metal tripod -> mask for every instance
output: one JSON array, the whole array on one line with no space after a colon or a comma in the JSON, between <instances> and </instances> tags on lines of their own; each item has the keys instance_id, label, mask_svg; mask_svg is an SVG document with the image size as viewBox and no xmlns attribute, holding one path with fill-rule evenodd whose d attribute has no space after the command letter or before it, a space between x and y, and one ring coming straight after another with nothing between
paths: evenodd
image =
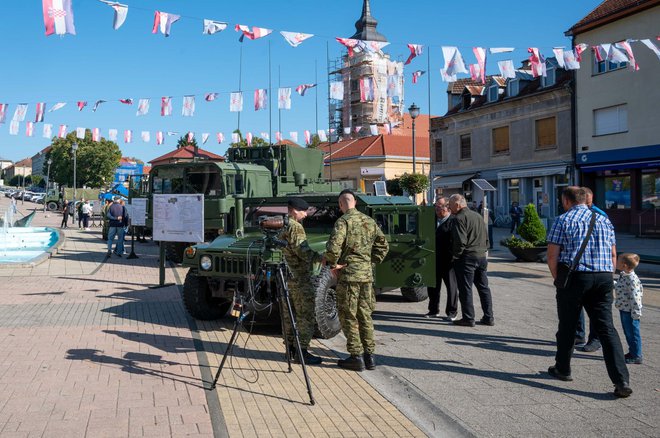
<instances>
[{"instance_id":1,"label":"metal tripod","mask_svg":"<svg viewBox=\"0 0 660 438\"><path fill-rule=\"evenodd\" d=\"M287 266L283 263L275 265L267 264L262 267L266 275L266 286L268 289L268 296L270 296L272 275L275 274L277 298L282 326L282 332L285 342L285 350L288 367L288 371L292 372L291 359L291 353L289 349L289 345L286 339L286 333L283 319L281 316L285 308L288 312L295 341L295 347L303 372L311 405L315 405L310 379L306 367L300 341L297 325L291 304L289 293L284 273ZM234 324L233 331L225 351L218 370L209 390L215 389L227 358L236 342L239 329L241 324L249 314L249 311L244 312L242 305L240 312Z\"/></svg>"}]
</instances>

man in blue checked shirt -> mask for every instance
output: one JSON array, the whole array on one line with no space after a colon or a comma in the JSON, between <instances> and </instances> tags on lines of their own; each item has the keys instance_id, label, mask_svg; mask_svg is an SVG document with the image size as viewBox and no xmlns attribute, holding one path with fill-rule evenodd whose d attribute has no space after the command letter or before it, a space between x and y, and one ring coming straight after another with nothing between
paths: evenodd
<instances>
[{"instance_id":1,"label":"man in blue checked shirt","mask_svg":"<svg viewBox=\"0 0 660 438\"><path fill-rule=\"evenodd\" d=\"M600 338L608 374L615 387L614 394L618 397L628 397L633 393L629 385L629 376L620 339L613 325L612 315L613 289L613 274L616 263L616 250L614 230L609 219L590 210L586 203L586 194L583 188L576 187L567 187L562 193L562 205L566 212L557 218L548 235L547 263L553 278L557 278L559 264L570 266L575 258L583 241L587 235L592 215L596 215L593 231L575 271L571 273L566 287L557 287L556 296L558 314L557 349L554 366L548 369L549 375L564 381L572 381L570 363L575 341L575 332L581 308L584 307Z\"/></svg>"}]
</instances>

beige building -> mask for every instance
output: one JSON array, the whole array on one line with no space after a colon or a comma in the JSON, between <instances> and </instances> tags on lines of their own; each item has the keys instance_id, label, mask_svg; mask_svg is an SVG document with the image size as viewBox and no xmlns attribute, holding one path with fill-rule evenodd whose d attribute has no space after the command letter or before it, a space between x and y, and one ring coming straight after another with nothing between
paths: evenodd
<instances>
[{"instance_id":1,"label":"beige building","mask_svg":"<svg viewBox=\"0 0 660 438\"><path fill-rule=\"evenodd\" d=\"M576 70L576 83L575 88L576 164L581 172L583 184L592 188L595 194L595 204L606 211L617 229L623 231L652 231L660 201L660 120L658 79L660 75L660 59L640 41L629 42L639 69L635 70L631 62L598 61L592 48L584 52L580 70ZM603 44L611 44L632 39L649 39L656 47L660 46L656 38L660 28L660 0L606 0L570 29L566 35L573 36L573 45L586 44L589 48ZM618 51L628 57L624 48Z\"/></svg>"},{"instance_id":2,"label":"beige building","mask_svg":"<svg viewBox=\"0 0 660 438\"><path fill-rule=\"evenodd\" d=\"M32 163L30 157L25 159L21 160L10 166L6 168L4 172L5 176L4 180L8 183L15 176L19 176L23 177L31 175L32 171Z\"/></svg>"}]
</instances>

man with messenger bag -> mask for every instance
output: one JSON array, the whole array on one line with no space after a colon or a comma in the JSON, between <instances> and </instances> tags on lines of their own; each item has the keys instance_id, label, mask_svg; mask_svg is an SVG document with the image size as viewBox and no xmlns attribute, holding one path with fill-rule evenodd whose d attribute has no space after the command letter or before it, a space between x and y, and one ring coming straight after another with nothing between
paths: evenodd
<instances>
[{"instance_id":1,"label":"man with messenger bag","mask_svg":"<svg viewBox=\"0 0 660 438\"><path fill-rule=\"evenodd\" d=\"M620 339L613 325L612 313L613 291L613 274L616 263L616 251L614 229L609 219L590 210L586 204L586 195L584 190L578 187L567 187L562 193L562 203L565 213L556 219L548 235L547 263L554 280L558 313L557 350L555 358L555 365L547 369L550 375L562 381L572 381L570 363L575 341L575 332L582 306L595 324L602 345L604 358L608 374L615 387L614 394L618 397L628 397L633 393L629 385L629 376Z\"/></svg>"}]
</instances>

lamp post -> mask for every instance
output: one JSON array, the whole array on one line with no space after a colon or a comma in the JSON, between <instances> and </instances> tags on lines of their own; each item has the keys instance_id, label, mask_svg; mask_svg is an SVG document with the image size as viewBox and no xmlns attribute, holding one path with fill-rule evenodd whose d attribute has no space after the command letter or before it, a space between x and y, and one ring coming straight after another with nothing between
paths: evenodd
<instances>
[{"instance_id":1,"label":"lamp post","mask_svg":"<svg viewBox=\"0 0 660 438\"><path fill-rule=\"evenodd\" d=\"M415 127L415 120L418 116L420 112L420 108L413 103L408 109L410 116L412 120L412 143L413 165L413 173L416 173L416 150Z\"/></svg>"},{"instance_id":2,"label":"lamp post","mask_svg":"<svg viewBox=\"0 0 660 438\"><path fill-rule=\"evenodd\" d=\"M74 170L73 179L73 186L74 192L73 190L74 206L77 198L77 186L76 182L77 174L77 156L76 152L78 148L78 144L74 142L71 149L73 154L73 172Z\"/></svg>"},{"instance_id":3,"label":"lamp post","mask_svg":"<svg viewBox=\"0 0 660 438\"><path fill-rule=\"evenodd\" d=\"M47 161L48 166L47 171L46 190L46 192L44 198L44 212L45 214L47 202L49 190L49 181L50 167L52 163L52 159L50 157Z\"/></svg>"}]
</instances>

